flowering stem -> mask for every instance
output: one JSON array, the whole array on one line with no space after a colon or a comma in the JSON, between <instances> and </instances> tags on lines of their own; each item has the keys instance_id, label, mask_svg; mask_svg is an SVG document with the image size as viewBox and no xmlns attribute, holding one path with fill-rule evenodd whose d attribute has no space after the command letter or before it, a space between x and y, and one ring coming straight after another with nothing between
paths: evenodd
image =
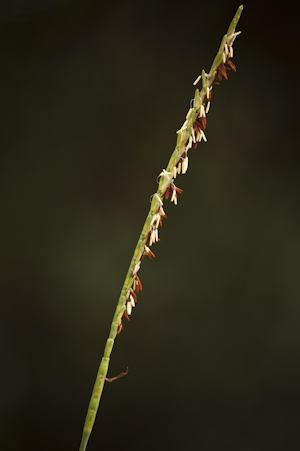
<instances>
[{"instance_id":1,"label":"flowering stem","mask_svg":"<svg viewBox=\"0 0 300 451\"><path fill-rule=\"evenodd\" d=\"M209 111L213 85L219 83L223 77L227 80L227 70L235 71L235 67L231 60L233 56L233 43L238 33L234 33L243 8L242 4L238 9L230 25L227 33L223 38L218 52L208 74L203 71L194 83L195 86L202 78L202 90L196 89L193 101L193 105L188 111L185 122L178 132L176 146L167 166L161 173L157 192L153 195L149 212L145 222L131 261L114 315L109 335L106 344L103 357L101 361L84 425L81 443L79 451L85 451L94 423L109 366L110 357L116 336L120 333L123 327L122 320L124 315L128 320L136 301L136 294L143 289L137 274L144 256L155 257L150 249L151 245L158 241L158 228L162 223L162 218L167 218L163 209L163 199L170 196L172 201L177 205L177 194L183 192L173 184L177 174L186 173L188 166L188 150L192 147L196 148L198 143L202 140L207 141L203 130L206 126L206 115Z\"/></svg>"}]
</instances>

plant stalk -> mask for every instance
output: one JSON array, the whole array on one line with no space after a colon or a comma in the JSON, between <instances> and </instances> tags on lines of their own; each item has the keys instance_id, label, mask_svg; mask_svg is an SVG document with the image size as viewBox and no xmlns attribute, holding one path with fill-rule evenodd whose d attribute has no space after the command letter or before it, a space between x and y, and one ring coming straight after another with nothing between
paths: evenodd
<instances>
[{"instance_id":1,"label":"plant stalk","mask_svg":"<svg viewBox=\"0 0 300 451\"><path fill-rule=\"evenodd\" d=\"M165 192L168 187L173 182L176 175L176 166L179 160L186 150L186 144L192 134L192 129L202 107L204 100L207 95L207 89L211 87L216 77L218 68L222 63L224 48L224 44L232 45L235 38L235 29L243 9L242 4L238 9L229 27L227 34L223 37L220 48L213 62L210 72L206 74L202 71L202 87L201 92L196 88L193 107L190 109L187 116L186 124L178 133L176 146L167 165L167 169L161 173L157 192L153 195L149 212L146 219L132 258L118 302L111 325L111 327L97 375L89 405L84 425L81 443L79 451L85 451L95 420L108 370L110 357L120 322L124 313L127 294L133 283L135 275L139 267L139 263L142 256L148 239L150 234L154 216L162 205Z\"/></svg>"}]
</instances>

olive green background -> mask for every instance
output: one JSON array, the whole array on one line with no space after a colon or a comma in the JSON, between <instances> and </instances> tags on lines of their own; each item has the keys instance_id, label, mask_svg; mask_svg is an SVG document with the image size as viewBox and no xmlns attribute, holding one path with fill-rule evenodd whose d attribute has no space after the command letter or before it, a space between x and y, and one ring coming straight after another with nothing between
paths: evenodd
<instances>
[{"instance_id":1,"label":"olive green background","mask_svg":"<svg viewBox=\"0 0 300 451\"><path fill-rule=\"evenodd\" d=\"M203 68L208 71L223 36L239 4L233 1L196 2L130 1L11 1L0 3L0 83L1 207L0 416L0 449L6 451L77 450L89 400L118 298L137 239L150 205L149 198L157 188L156 176L165 168L194 93L193 82ZM153 246L156 259L144 261L139 274L143 285L137 306L116 342L108 375L112 377L130 368L127 376L111 384L106 384L88 450L174 450L233 451L298 450L300 446L300 326L300 264L299 103L296 97L299 72L296 11L268 2L246 2L238 29L243 31L234 44L234 60L238 70L214 89L206 133L208 141L189 151L189 173L176 179L177 185L184 190L176 207L167 200L164 205L168 218L160 231L161 242Z\"/></svg>"}]
</instances>

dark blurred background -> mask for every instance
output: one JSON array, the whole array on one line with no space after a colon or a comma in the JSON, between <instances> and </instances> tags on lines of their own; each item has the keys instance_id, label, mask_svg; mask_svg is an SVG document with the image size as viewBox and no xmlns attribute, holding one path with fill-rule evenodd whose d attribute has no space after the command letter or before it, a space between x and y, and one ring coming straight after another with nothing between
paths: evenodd
<instances>
[{"instance_id":1,"label":"dark blurred background","mask_svg":"<svg viewBox=\"0 0 300 451\"><path fill-rule=\"evenodd\" d=\"M223 36L239 4L235 0L191 3L154 1L38 0L1 0L0 5L1 277L0 347L1 351L0 449L5 451L78 450L88 403L114 311L132 254L150 205L149 198L157 189L156 176L165 168L194 93L193 82L203 68L208 71ZM161 242L152 247L157 259L144 261L139 274L144 288L130 321L116 341L108 376L113 377L129 367L129 375L111 384L106 384L88 450L257 450L300 450L300 303L300 265L299 104L296 98L298 71L298 21L294 10L272 2L246 2L238 28L242 33L235 43L233 60L238 70L214 90L206 134L208 142L189 152L190 166L187 175L177 177L177 185L184 190L176 207L166 200L165 208L168 218L160 232Z\"/></svg>"}]
</instances>

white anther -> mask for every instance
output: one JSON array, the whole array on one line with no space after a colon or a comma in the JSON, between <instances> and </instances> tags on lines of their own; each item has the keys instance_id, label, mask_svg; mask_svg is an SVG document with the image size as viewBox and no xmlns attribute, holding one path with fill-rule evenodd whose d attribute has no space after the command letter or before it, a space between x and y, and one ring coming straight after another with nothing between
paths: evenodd
<instances>
[{"instance_id":1,"label":"white anther","mask_svg":"<svg viewBox=\"0 0 300 451\"><path fill-rule=\"evenodd\" d=\"M163 216L165 215L165 212L163 208L161 206L159 209L160 214Z\"/></svg>"},{"instance_id":2,"label":"white anther","mask_svg":"<svg viewBox=\"0 0 300 451\"><path fill-rule=\"evenodd\" d=\"M140 260L134 267L133 269L132 276L137 275L135 274L139 271L141 263Z\"/></svg>"},{"instance_id":3,"label":"white anther","mask_svg":"<svg viewBox=\"0 0 300 451\"><path fill-rule=\"evenodd\" d=\"M126 304L127 314L130 315L131 315L132 310L132 306L131 302L129 302Z\"/></svg>"},{"instance_id":4,"label":"white anther","mask_svg":"<svg viewBox=\"0 0 300 451\"><path fill-rule=\"evenodd\" d=\"M180 129L175 133L178 133L184 130L184 128L185 130L188 122L187 119L182 126L181 129Z\"/></svg>"},{"instance_id":5,"label":"white anther","mask_svg":"<svg viewBox=\"0 0 300 451\"><path fill-rule=\"evenodd\" d=\"M156 221L155 227L158 228L160 223L160 215L159 214L155 215L157 216Z\"/></svg>"},{"instance_id":6,"label":"white anther","mask_svg":"<svg viewBox=\"0 0 300 451\"><path fill-rule=\"evenodd\" d=\"M231 43L231 46L234 41L236 37L237 36L242 33L241 32L241 31L237 32L236 32L227 37L227 41Z\"/></svg>"},{"instance_id":7,"label":"white anther","mask_svg":"<svg viewBox=\"0 0 300 451\"><path fill-rule=\"evenodd\" d=\"M195 137L193 126L191 130L192 134L193 142L195 143L196 142Z\"/></svg>"},{"instance_id":8,"label":"white anther","mask_svg":"<svg viewBox=\"0 0 300 451\"><path fill-rule=\"evenodd\" d=\"M150 242L150 247L154 242L155 244L156 233L155 235L155 231L154 229L151 233Z\"/></svg>"},{"instance_id":9,"label":"white anther","mask_svg":"<svg viewBox=\"0 0 300 451\"><path fill-rule=\"evenodd\" d=\"M172 193L171 200L172 203L176 197L176 190L174 189Z\"/></svg>"},{"instance_id":10,"label":"white anther","mask_svg":"<svg viewBox=\"0 0 300 451\"><path fill-rule=\"evenodd\" d=\"M152 245L152 233L150 235L149 244L150 248Z\"/></svg>"},{"instance_id":11,"label":"white anther","mask_svg":"<svg viewBox=\"0 0 300 451\"><path fill-rule=\"evenodd\" d=\"M207 142L207 139L203 131L204 130L201 130L201 134L205 142Z\"/></svg>"},{"instance_id":12,"label":"white anther","mask_svg":"<svg viewBox=\"0 0 300 451\"><path fill-rule=\"evenodd\" d=\"M187 170L188 166L188 157L187 157L183 160L182 165L182 174L185 174Z\"/></svg>"},{"instance_id":13,"label":"white anther","mask_svg":"<svg viewBox=\"0 0 300 451\"><path fill-rule=\"evenodd\" d=\"M132 295L130 295L130 299L132 307L135 307L135 303L134 299Z\"/></svg>"},{"instance_id":14,"label":"white anther","mask_svg":"<svg viewBox=\"0 0 300 451\"><path fill-rule=\"evenodd\" d=\"M200 81L201 77L201 75L199 75L195 81L194 80L193 85L195 85Z\"/></svg>"},{"instance_id":15,"label":"white anther","mask_svg":"<svg viewBox=\"0 0 300 451\"><path fill-rule=\"evenodd\" d=\"M192 136L190 136L189 139L187 146L186 145L186 150L187 150L192 147L192 141L193 143L192 138Z\"/></svg>"},{"instance_id":16,"label":"white anther","mask_svg":"<svg viewBox=\"0 0 300 451\"><path fill-rule=\"evenodd\" d=\"M149 242L149 246L152 246L152 233L151 231Z\"/></svg>"},{"instance_id":17,"label":"white anther","mask_svg":"<svg viewBox=\"0 0 300 451\"><path fill-rule=\"evenodd\" d=\"M157 193L155 193L154 197L155 197L158 203L159 203L162 207L163 203L161 199Z\"/></svg>"},{"instance_id":18,"label":"white anther","mask_svg":"<svg viewBox=\"0 0 300 451\"><path fill-rule=\"evenodd\" d=\"M194 109L192 108L190 108L186 116L186 119L188 119L188 117L190 114Z\"/></svg>"},{"instance_id":19,"label":"white anther","mask_svg":"<svg viewBox=\"0 0 300 451\"><path fill-rule=\"evenodd\" d=\"M226 56L224 52L222 54L223 63L225 64L226 60Z\"/></svg>"},{"instance_id":20,"label":"white anther","mask_svg":"<svg viewBox=\"0 0 300 451\"><path fill-rule=\"evenodd\" d=\"M156 213L152 218L152 219L150 223L150 228L152 226L156 219Z\"/></svg>"},{"instance_id":21,"label":"white anther","mask_svg":"<svg viewBox=\"0 0 300 451\"><path fill-rule=\"evenodd\" d=\"M210 108L210 101L208 101L206 109L206 114L207 114Z\"/></svg>"},{"instance_id":22,"label":"white anther","mask_svg":"<svg viewBox=\"0 0 300 451\"><path fill-rule=\"evenodd\" d=\"M160 177L164 177L163 182L161 188L162 191L164 191L167 186L171 181L173 177L173 171L169 172L167 172L164 168L163 170L159 175Z\"/></svg>"},{"instance_id":23,"label":"white anther","mask_svg":"<svg viewBox=\"0 0 300 451\"><path fill-rule=\"evenodd\" d=\"M152 243L153 245L156 241L156 234L155 229L153 229L152 234Z\"/></svg>"},{"instance_id":24,"label":"white anther","mask_svg":"<svg viewBox=\"0 0 300 451\"><path fill-rule=\"evenodd\" d=\"M171 178L172 173L167 171L164 169L163 170L159 175L159 176L163 176L167 178Z\"/></svg>"}]
</instances>

